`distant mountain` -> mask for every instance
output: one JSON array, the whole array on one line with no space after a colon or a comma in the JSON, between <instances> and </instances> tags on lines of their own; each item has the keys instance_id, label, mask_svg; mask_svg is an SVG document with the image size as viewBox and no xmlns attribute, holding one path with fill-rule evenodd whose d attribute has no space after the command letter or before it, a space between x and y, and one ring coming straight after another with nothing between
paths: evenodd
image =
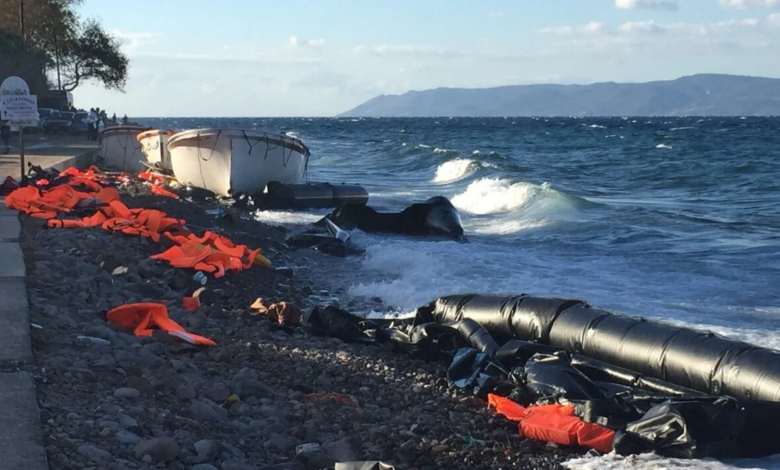
<instances>
[{"instance_id":1,"label":"distant mountain","mask_svg":"<svg viewBox=\"0 0 780 470\"><path fill-rule=\"evenodd\" d=\"M780 115L780 79L714 74L700 74L669 81L658 81L642 83L599 83L587 85L556 85L548 84L505 86L485 89L443 88L421 91L410 91L401 95L380 95L341 115L349 117L505 116L729 116Z\"/></svg>"}]
</instances>

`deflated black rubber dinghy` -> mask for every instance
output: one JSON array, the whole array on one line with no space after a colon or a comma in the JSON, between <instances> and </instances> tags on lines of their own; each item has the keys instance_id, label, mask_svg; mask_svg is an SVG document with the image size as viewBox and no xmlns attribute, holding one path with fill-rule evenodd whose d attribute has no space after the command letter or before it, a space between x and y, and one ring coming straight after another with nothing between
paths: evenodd
<instances>
[{"instance_id":1,"label":"deflated black rubber dinghy","mask_svg":"<svg viewBox=\"0 0 780 470\"><path fill-rule=\"evenodd\" d=\"M359 204L345 204L326 217L343 228L348 229L357 228L366 232L381 232L411 235L440 235L457 240L465 240L461 219L457 210L447 198L440 196L435 196L422 203L414 204L399 213L381 213L370 207Z\"/></svg>"},{"instance_id":2,"label":"deflated black rubber dinghy","mask_svg":"<svg viewBox=\"0 0 780 470\"><path fill-rule=\"evenodd\" d=\"M738 398L780 402L780 353L748 344L723 338L712 333L701 332L612 313L594 308L582 301L524 296L470 295L444 296L422 310L439 323L449 323L472 319L482 325L494 338L502 340L517 339L539 343L637 372L645 377L659 379L669 383L715 396L726 395Z\"/></svg>"},{"instance_id":3,"label":"deflated black rubber dinghy","mask_svg":"<svg viewBox=\"0 0 780 470\"><path fill-rule=\"evenodd\" d=\"M780 452L780 353L714 335L616 314L595 308L582 301L521 295L511 296L467 294L444 297L417 309L415 317L397 320L364 319L334 307L315 308L304 316L303 327L311 334L338 337L345 341L369 344L390 342L399 350L423 358L447 361L447 382L486 400L500 414L519 424L519 433L527 438L589 448L605 453L633 454L652 451L664 456L688 458L715 457L760 457Z\"/></svg>"}]
</instances>

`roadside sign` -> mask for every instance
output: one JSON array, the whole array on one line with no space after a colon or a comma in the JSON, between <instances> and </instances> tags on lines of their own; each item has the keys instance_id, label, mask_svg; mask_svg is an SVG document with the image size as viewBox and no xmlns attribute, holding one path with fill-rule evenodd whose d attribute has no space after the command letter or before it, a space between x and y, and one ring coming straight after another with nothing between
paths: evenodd
<instances>
[{"instance_id":1,"label":"roadside sign","mask_svg":"<svg viewBox=\"0 0 780 470\"><path fill-rule=\"evenodd\" d=\"M10 76L4 80L0 86L0 95L30 95L30 91L28 86L26 82L21 78L17 76Z\"/></svg>"},{"instance_id":2,"label":"roadside sign","mask_svg":"<svg viewBox=\"0 0 780 470\"><path fill-rule=\"evenodd\" d=\"M2 95L0 98L0 119L12 121L37 121L38 117L37 106L37 95Z\"/></svg>"},{"instance_id":3,"label":"roadside sign","mask_svg":"<svg viewBox=\"0 0 780 470\"><path fill-rule=\"evenodd\" d=\"M17 119L13 119L9 121L9 125L12 126L30 127L34 127L38 125L38 119L25 119L21 120Z\"/></svg>"},{"instance_id":4,"label":"roadside sign","mask_svg":"<svg viewBox=\"0 0 780 470\"><path fill-rule=\"evenodd\" d=\"M30 94L29 86L22 78L15 76L10 76L4 80L0 86L0 119L4 120L8 120L13 127L19 126L19 149L21 173L21 185L25 187L28 183L26 171L24 148L24 135L23 128L27 126L37 125L37 121L39 116L37 110L37 96Z\"/></svg>"}]
</instances>

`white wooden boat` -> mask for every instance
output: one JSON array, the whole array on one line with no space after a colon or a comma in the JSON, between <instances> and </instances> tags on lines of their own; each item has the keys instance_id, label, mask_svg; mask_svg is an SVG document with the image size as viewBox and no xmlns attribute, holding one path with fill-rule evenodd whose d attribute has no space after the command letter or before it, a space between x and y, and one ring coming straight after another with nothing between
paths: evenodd
<instances>
[{"instance_id":1,"label":"white wooden boat","mask_svg":"<svg viewBox=\"0 0 780 470\"><path fill-rule=\"evenodd\" d=\"M164 169L171 169L170 158L167 146L169 138L176 133L171 130L164 130L154 129L139 133L136 137L141 146L141 149L146 158L147 164L158 166Z\"/></svg>"},{"instance_id":2,"label":"white wooden boat","mask_svg":"<svg viewBox=\"0 0 780 470\"><path fill-rule=\"evenodd\" d=\"M149 127L131 126L114 126L105 128L101 134L101 145L98 156L103 159L103 165L108 169L133 173L143 172L145 168L142 162L147 160L136 137L140 133L149 130Z\"/></svg>"},{"instance_id":3,"label":"white wooden boat","mask_svg":"<svg viewBox=\"0 0 780 470\"><path fill-rule=\"evenodd\" d=\"M302 181L308 164L309 150L299 139L282 134L277 134L254 130L228 129L214 129L190 130L178 133L169 138L168 145L173 173L181 184L202 188L223 196L262 193L269 182L274 181L287 184L296 184Z\"/></svg>"}]
</instances>

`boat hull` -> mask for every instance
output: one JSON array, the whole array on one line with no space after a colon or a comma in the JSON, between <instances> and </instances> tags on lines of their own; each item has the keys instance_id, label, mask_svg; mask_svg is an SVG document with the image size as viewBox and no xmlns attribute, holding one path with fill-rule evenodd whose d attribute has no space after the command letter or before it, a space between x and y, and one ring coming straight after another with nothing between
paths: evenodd
<instances>
[{"instance_id":1,"label":"boat hull","mask_svg":"<svg viewBox=\"0 0 780 470\"><path fill-rule=\"evenodd\" d=\"M101 134L101 144L99 155L103 160L103 164L107 167L119 171L136 173L143 171L145 168L142 162L147 159L141 149L141 145L137 139L137 135L142 132L148 130L147 128L132 126L107 127Z\"/></svg>"},{"instance_id":2,"label":"boat hull","mask_svg":"<svg viewBox=\"0 0 780 470\"><path fill-rule=\"evenodd\" d=\"M193 186L208 190L222 196L228 196L240 194L257 194L263 192L267 184L272 181L288 184L300 183L304 176L308 161L309 152L305 145L297 139L288 136L257 131L230 129L201 129L182 132L170 137L168 144L172 169L177 179L181 184Z\"/></svg>"},{"instance_id":3,"label":"boat hull","mask_svg":"<svg viewBox=\"0 0 780 470\"><path fill-rule=\"evenodd\" d=\"M145 157L148 164L159 166L163 168L170 169L171 165L169 152L167 148L168 140L175 132L167 130L152 130L138 134L137 139L141 145L141 149Z\"/></svg>"}]
</instances>

